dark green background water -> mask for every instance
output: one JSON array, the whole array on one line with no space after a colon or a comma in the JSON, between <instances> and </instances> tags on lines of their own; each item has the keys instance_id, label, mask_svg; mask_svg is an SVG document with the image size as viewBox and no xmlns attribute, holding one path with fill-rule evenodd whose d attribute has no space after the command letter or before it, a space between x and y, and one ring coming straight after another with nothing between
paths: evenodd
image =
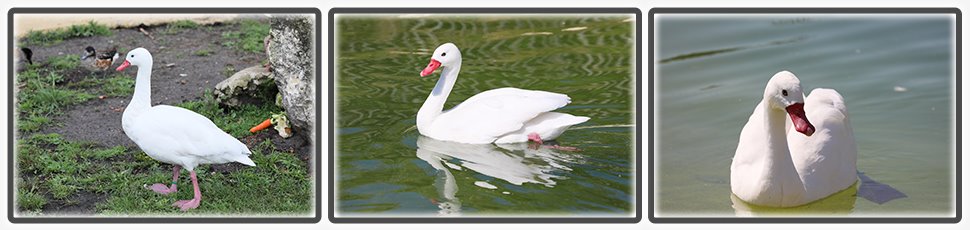
<instances>
[{"instance_id":1,"label":"dark green background water","mask_svg":"<svg viewBox=\"0 0 970 230\"><path fill-rule=\"evenodd\" d=\"M756 16L734 15L666 15L657 20L657 83L658 111L656 149L657 171L657 216L718 216L751 215L751 211L733 209L730 193L729 170L741 129L761 98L767 81L776 72L788 69L799 77L806 93L815 88L832 88L844 95L858 146L858 170L875 180L890 185L909 197L879 204L854 196L854 192L844 193L815 205L792 210L756 210L754 214L772 212L785 215L888 216L949 216L954 207L953 148L953 70L955 43L951 29L955 25L951 17L916 15L869 15L865 16L827 15L772 15Z\"/></svg>"},{"instance_id":2,"label":"dark green background water","mask_svg":"<svg viewBox=\"0 0 970 230\"><path fill-rule=\"evenodd\" d=\"M336 39L337 167L337 216L372 215L596 215L631 216L635 202L633 121L634 47L634 24L632 16L574 15L544 16L444 16L397 15L389 17L338 16ZM477 93L494 88L511 87L564 93L572 97L572 103L557 111L593 118L565 132L558 140L561 145L580 147L582 152L564 152L546 149L532 150L523 145L468 145L438 141L420 136L415 127L415 115L437 81L438 73L421 79L418 74L429 62L431 50L446 42L453 42L461 49L463 60L462 71L445 108L449 108Z\"/></svg>"}]
</instances>

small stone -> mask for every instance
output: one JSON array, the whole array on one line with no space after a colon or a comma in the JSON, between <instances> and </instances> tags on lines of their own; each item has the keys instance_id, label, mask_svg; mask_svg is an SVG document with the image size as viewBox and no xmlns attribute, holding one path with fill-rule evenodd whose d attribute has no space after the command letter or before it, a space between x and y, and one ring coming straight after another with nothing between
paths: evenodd
<instances>
[{"instance_id":1,"label":"small stone","mask_svg":"<svg viewBox=\"0 0 970 230\"><path fill-rule=\"evenodd\" d=\"M104 95L100 95L98 98L103 100L104 99L107 97Z\"/></svg>"},{"instance_id":2,"label":"small stone","mask_svg":"<svg viewBox=\"0 0 970 230\"><path fill-rule=\"evenodd\" d=\"M259 65L241 70L216 85L213 93L217 102L225 106L232 107L239 106L246 98L255 93L260 92L260 88L267 87L275 87L271 74Z\"/></svg>"},{"instance_id":3,"label":"small stone","mask_svg":"<svg viewBox=\"0 0 970 230\"><path fill-rule=\"evenodd\" d=\"M173 67L177 64L173 63L169 63L164 66L168 67Z\"/></svg>"},{"instance_id":4,"label":"small stone","mask_svg":"<svg viewBox=\"0 0 970 230\"><path fill-rule=\"evenodd\" d=\"M179 74L180 77L185 77L189 75L186 74Z\"/></svg>"}]
</instances>

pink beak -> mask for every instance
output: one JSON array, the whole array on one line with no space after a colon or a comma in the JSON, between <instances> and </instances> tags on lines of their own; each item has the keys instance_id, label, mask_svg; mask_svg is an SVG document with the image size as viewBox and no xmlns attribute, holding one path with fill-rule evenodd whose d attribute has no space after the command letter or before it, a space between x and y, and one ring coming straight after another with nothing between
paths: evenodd
<instances>
[{"instance_id":1,"label":"pink beak","mask_svg":"<svg viewBox=\"0 0 970 230\"><path fill-rule=\"evenodd\" d=\"M804 103L796 103L786 107L787 114L789 114L796 131L805 134L806 136L810 136L815 132L815 128L808 120L805 114L804 109Z\"/></svg>"},{"instance_id":2,"label":"pink beak","mask_svg":"<svg viewBox=\"0 0 970 230\"><path fill-rule=\"evenodd\" d=\"M130 66L130 62L126 60L120 65L120 66L116 68L116 71L122 71L126 68Z\"/></svg>"},{"instance_id":3,"label":"pink beak","mask_svg":"<svg viewBox=\"0 0 970 230\"><path fill-rule=\"evenodd\" d=\"M420 76L424 77L425 76L429 75L434 71L441 66L441 63L439 61L432 59L428 65L425 69L420 72Z\"/></svg>"}]
</instances>

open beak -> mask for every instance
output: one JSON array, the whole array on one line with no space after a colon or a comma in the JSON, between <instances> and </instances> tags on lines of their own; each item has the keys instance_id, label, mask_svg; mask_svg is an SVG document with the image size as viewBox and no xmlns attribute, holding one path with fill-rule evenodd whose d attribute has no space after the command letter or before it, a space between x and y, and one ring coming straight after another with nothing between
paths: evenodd
<instances>
[{"instance_id":1,"label":"open beak","mask_svg":"<svg viewBox=\"0 0 970 230\"><path fill-rule=\"evenodd\" d=\"M815 132L815 128L808 120L805 114L804 109L804 103L796 103L786 107L787 114L789 114L796 131L805 134L806 136L810 136Z\"/></svg>"},{"instance_id":2,"label":"open beak","mask_svg":"<svg viewBox=\"0 0 970 230\"><path fill-rule=\"evenodd\" d=\"M420 76L424 77L425 76L430 75L430 74L441 66L441 64L439 61L432 59L428 65L425 69L420 72Z\"/></svg>"},{"instance_id":3,"label":"open beak","mask_svg":"<svg viewBox=\"0 0 970 230\"><path fill-rule=\"evenodd\" d=\"M116 68L116 71L122 71L126 68L130 66L130 62L127 60L125 60L121 65Z\"/></svg>"}]
</instances>

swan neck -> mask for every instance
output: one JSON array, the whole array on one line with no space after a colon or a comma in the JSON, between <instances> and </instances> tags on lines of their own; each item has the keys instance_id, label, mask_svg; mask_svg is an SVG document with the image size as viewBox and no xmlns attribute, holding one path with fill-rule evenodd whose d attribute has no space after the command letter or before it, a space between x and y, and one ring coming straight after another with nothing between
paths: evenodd
<instances>
[{"instance_id":1,"label":"swan neck","mask_svg":"<svg viewBox=\"0 0 970 230\"><path fill-rule=\"evenodd\" d=\"M428 126L436 117L442 113L444 104L449 96L458 77L461 66L460 58L455 65L442 67L442 72L434 88L418 112L417 117L417 126L420 133L423 128Z\"/></svg>"},{"instance_id":2,"label":"swan neck","mask_svg":"<svg viewBox=\"0 0 970 230\"><path fill-rule=\"evenodd\" d=\"M769 106L765 106L765 120L766 124L762 127L766 127L765 133L767 133L769 154L776 160L787 160L790 164L791 160L790 152L788 146L786 131L786 112L778 109L773 109Z\"/></svg>"},{"instance_id":3,"label":"swan neck","mask_svg":"<svg viewBox=\"0 0 970 230\"><path fill-rule=\"evenodd\" d=\"M151 102L151 73L152 65L149 63L138 67L135 83L135 87L133 96L126 110L135 109L141 110L150 108Z\"/></svg>"},{"instance_id":4,"label":"swan neck","mask_svg":"<svg viewBox=\"0 0 970 230\"><path fill-rule=\"evenodd\" d=\"M767 146L768 152L765 166L765 181L771 181L780 182L772 185L773 189L779 197L781 204L791 204L800 202L805 191L804 183L796 167L795 167L787 139L787 128L786 120L788 115L784 110L772 108L767 104L764 109L766 114L765 125L765 133L767 133Z\"/></svg>"}]
</instances>

